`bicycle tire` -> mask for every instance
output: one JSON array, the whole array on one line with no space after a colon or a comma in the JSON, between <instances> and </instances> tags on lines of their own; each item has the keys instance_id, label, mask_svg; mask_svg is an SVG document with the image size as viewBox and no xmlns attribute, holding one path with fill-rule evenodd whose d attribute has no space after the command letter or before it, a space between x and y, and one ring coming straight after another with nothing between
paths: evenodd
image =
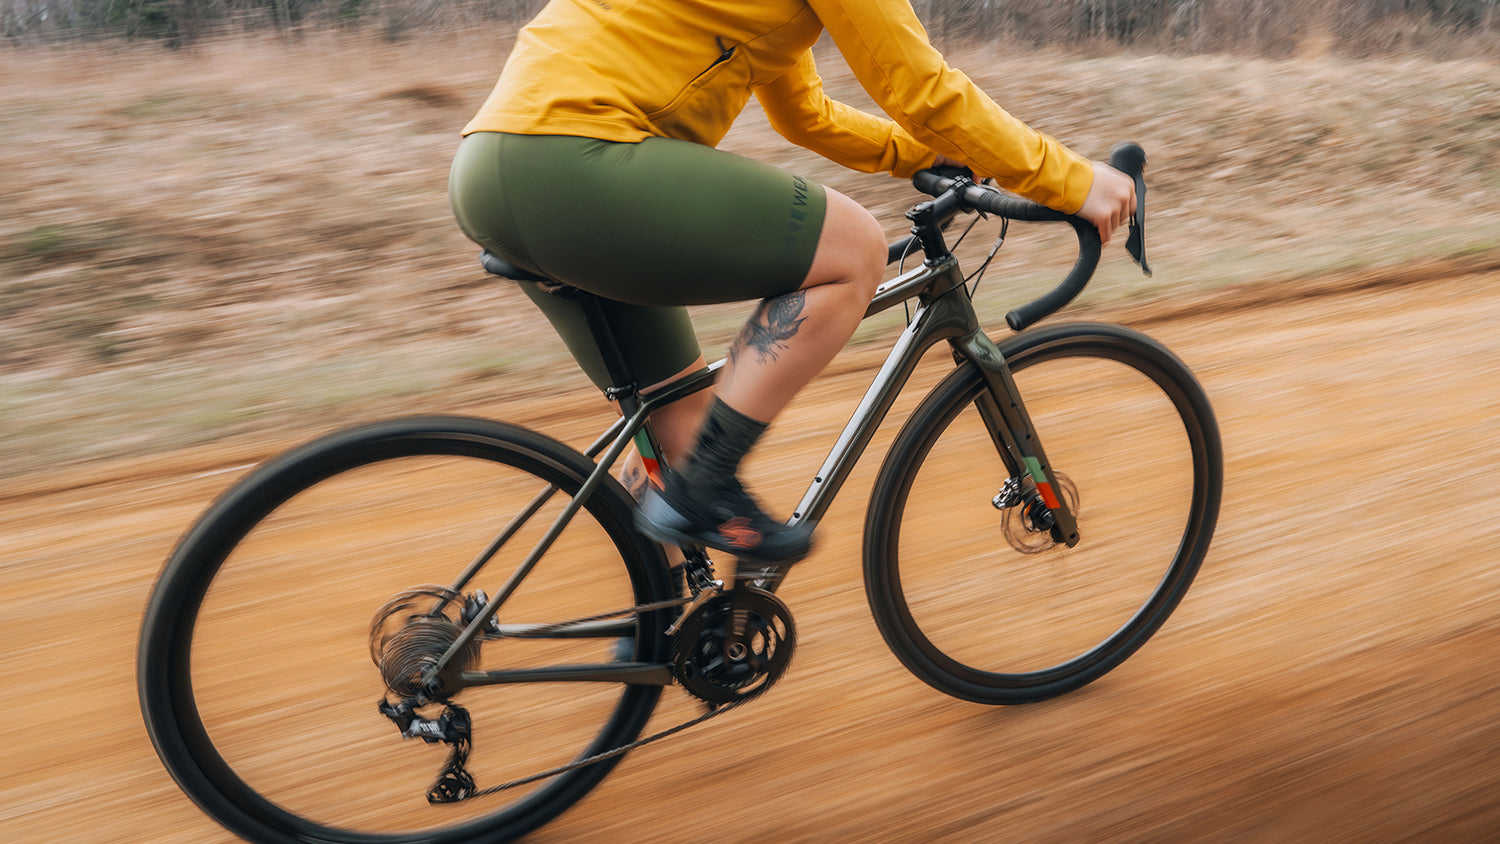
<instances>
[{"instance_id":1,"label":"bicycle tire","mask_svg":"<svg viewBox=\"0 0 1500 844\"><path fill-rule=\"evenodd\" d=\"M428 582L450 583L508 515L494 513L552 484L561 489L540 515L559 510L595 465L557 440L505 423L458 417L421 417L374 423L330 435L263 465L217 500L182 539L162 571L145 612L138 656L138 693L148 732L165 766L188 796L225 827L250 841L399 842L509 841L555 818L596 786L621 757L570 770L534 786L448 805L428 806L426 792L448 749L402 740L398 728L376 711L386 687L370 657L370 622L391 592ZM473 762L479 789L630 743L642 732L658 701L661 686L587 683L530 683L464 690L457 698L473 711ZM522 620L552 623L666 599L672 590L662 551L632 529L632 500L612 478L598 488L502 611L543 612L575 595L586 604L557 617ZM484 646L542 661L563 647L606 658L626 658L621 638L553 641L504 640ZM628 659L666 663L668 609L638 615Z\"/></svg>"},{"instance_id":2,"label":"bicycle tire","mask_svg":"<svg viewBox=\"0 0 1500 844\"><path fill-rule=\"evenodd\" d=\"M1223 475L1220 435L1208 398L1188 367L1159 343L1133 330L1109 324L1068 323L1021 334L1000 345L1058 482L1078 515L1081 540L1074 549L1052 543L1045 532L1027 533L1019 506L1000 511L991 500L1009 474L973 403L988 390L973 364L961 365L925 397L897 436L874 484L865 530L864 569L868 600L880 631L897 658L920 679L948 695L983 704L1021 704L1053 698L1093 682L1125 661L1157 631L1181 601L1206 556L1220 509ZM1005 537L1006 518L1029 553L1023 553Z\"/></svg>"}]
</instances>

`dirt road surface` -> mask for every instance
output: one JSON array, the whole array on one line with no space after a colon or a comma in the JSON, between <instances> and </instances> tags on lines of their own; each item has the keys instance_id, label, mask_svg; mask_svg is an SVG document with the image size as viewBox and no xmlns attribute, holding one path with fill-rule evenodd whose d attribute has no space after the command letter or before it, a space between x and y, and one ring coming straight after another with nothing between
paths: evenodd
<instances>
[{"instance_id":1,"label":"dirt road surface","mask_svg":"<svg viewBox=\"0 0 1500 844\"><path fill-rule=\"evenodd\" d=\"M1480 841L1500 836L1500 413L1500 275L1491 271L1234 308L1191 307L1169 317L1143 308L1113 314L1164 341L1195 368L1215 403L1226 443L1227 481L1218 537L1196 585L1165 629L1125 666L1079 693L1035 706L991 709L946 698L906 674L880 641L859 589L858 524L877 454L871 453L824 524L822 545L781 591L797 616L800 646L790 674L763 700L697 730L634 753L585 801L534 837L535 842L602 841ZM215 842L233 840L178 791L153 755L136 707L133 677L137 626L152 581L176 537L211 498L281 442L240 441L206 449L13 479L0 486L0 638L8 687L5 764L0 769L0 840L24 842ZM791 411L809 440L832 437L874 359L855 351ZM484 407L480 411L562 431L574 443L604 417L595 399L581 392L564 400ZM795 471L757 463L758 486L772 501L793 495Z\"/></svg>"}]
</instances>

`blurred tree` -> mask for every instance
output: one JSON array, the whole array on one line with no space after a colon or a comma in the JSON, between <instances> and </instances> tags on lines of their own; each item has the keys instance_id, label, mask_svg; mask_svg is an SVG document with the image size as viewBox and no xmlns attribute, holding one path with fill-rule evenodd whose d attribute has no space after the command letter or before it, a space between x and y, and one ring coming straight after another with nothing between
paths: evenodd
<instances>
[{"instance_id":1,"label":"blurred tree","mask_svg":"<svg viewBox=\"0 0 1500 844\"><path fill-rule=\"evenodd\" d=\"M1331 42L1331 48L1360 53L1469 44L1478 52L1500 53L1500 28L1500 0L911 0L932 36L940 40L1004 40L1025 45L1113 45L1178 52L1226 51L1286 56L1312 33ZM368 25L395 39L412 32L492 21L523 22L534 16L547 0L0 0L0 36L10 41L102 36L154 39L180 45L213 31L269 29L288 32L321 26Z\"/></svg>"}]
</instances>

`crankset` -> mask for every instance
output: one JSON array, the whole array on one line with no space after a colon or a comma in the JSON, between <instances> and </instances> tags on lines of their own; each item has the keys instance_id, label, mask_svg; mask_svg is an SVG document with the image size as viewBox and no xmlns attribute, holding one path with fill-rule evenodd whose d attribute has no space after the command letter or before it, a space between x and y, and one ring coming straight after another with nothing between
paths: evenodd
<instances>
[{"instance_id":1,"label":"crankset","mask_svg":"<svg viewBox=\"0 0 1500 844\"><path fill-rule=\"evenodd\" d=\"M772 593L743 583L730 590L718 593L692 610L681 622L674 640L673 673L685 690L713 706L747 701L765 692L784 672L791 659L795 643L795 629L789 608Z\"/></svg>"},{"instance_id":2,"label":"crankset","mask_svg":"<svg viewBox=\"0 0 1500 844\"><path fill-rule=\"evenodd\" d=\"M743 583L727 592L717 580L698 583L690 576L691 595L552 625L559 630L599 619L688 605L674 627L672 673L688 692L709 705L703 714L655 734L558 767L479 790L466 764L472 744L472 723L468 712L443 694L445 683L423 683L424 674L452 646L484 603L482 592L469 597L437 587L420 588L399 594L377 613L371 629L371 655L395 701L381 699L378 711L396 725L402 736L450 746L450 757L426 795L430 803L449 803L504 791L609 759L702 723L764 693L784 673L794 649L795 631L789 608L772 593ZM461 648L449 669L461 672L478 663L478 641ZM419 710L441 704L441 712L430 718ZM448 606L460 609L455 620L444 611ZM485 639L499 636L498 628L485 630Z\"/></svg>"}]
</instances>

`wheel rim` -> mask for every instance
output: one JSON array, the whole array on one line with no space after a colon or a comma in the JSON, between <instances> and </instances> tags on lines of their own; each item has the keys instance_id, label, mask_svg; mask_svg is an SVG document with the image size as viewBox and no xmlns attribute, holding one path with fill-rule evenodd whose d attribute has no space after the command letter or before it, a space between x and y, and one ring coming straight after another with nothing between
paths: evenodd
<instances>
[{"instance_id":1,"label":"wheel rim","mask_svg":"<svg viewBox=\"0 0 1500 844\"><path fill-rule=\"evenodd\" d=\"M423 796L447 756L447 746L402 740L395 727L374 710L384 691L366 641L361 655L355 643L369 632L370 616L394 593L423 583L450 581L490 539L509 511L547 485L491 458L490 449L462 439L407 438L386 443L380 462L355 468L371 452L368 444L324 455L318 467L284 471L279 484L308 488L293 495L245 494L237 507L220 508L218 531L190 535L177 555L198 556L201 569L174 586L192 605L195 591L205 590L197 611L177 620L177 631L193 626L191 654L179 646L168 661L190 666L158 696L142 690L159 747L182 741L174 773L204 806L229 825L247 822L294 834L313 829L333 840L465 839L481 828L525 831L567 807L610 767L594 766L541 784L452 806L430 807ZM660 689L599 684L528 685L469 689L458 697L475 721L475 747L469 765L484 788L625 742L642 727ZM632 606L665 588L632 576L611 533L619 533L621 513L593 506L580 513L502 612L502 621L549 622ZM504 641L487 645L483 668L565 662L607 662L615 656L615 640L584 639L559 642ZM528 527L474 585L493 589L567 498L563 493ZM656 620L648 619L648 630L645 658L665 658ZM214 549L242 531L246 534L227 556ZM525 468L547 470L546 459ZM576 485L553 466L555 478Z\"/></svg>"},{"instance_id":2,"label":"wheel rim","mask_svg":"<svg viewBox=\"0 0 1500 844\"><path fill-rule=\"evenodd\" d=\"M996 511L988 504L1007 474L972 403L982 388L976 375L952 392L934 423L946 428L936 440L911 444L897 476L920 464L909 488L885 490L883 533L874 540L887 559L868 570L873 608L894 650L920 677L947 692L985 702L1022 702L1050 697L1091 681L1121 662L1158 628L1191 581L1213 525L1207 498L1217 508L1217 470L1202 431L1184 425L1180 408L1194 404L1175 380L1180 373L1107 336L1088 342L1065 337L1052 345L1042 340L1011 355L1018 383L1053 467L1078 486L1081 541L1077 549L1053 548L1038 554L1019 554L1003 536L1002 520L1016 514ZM931 528L903 529L903 525L943 525L935 540ZM1135 434L1124 443L1111 430Z\"/></svg>"}]
</instances>

